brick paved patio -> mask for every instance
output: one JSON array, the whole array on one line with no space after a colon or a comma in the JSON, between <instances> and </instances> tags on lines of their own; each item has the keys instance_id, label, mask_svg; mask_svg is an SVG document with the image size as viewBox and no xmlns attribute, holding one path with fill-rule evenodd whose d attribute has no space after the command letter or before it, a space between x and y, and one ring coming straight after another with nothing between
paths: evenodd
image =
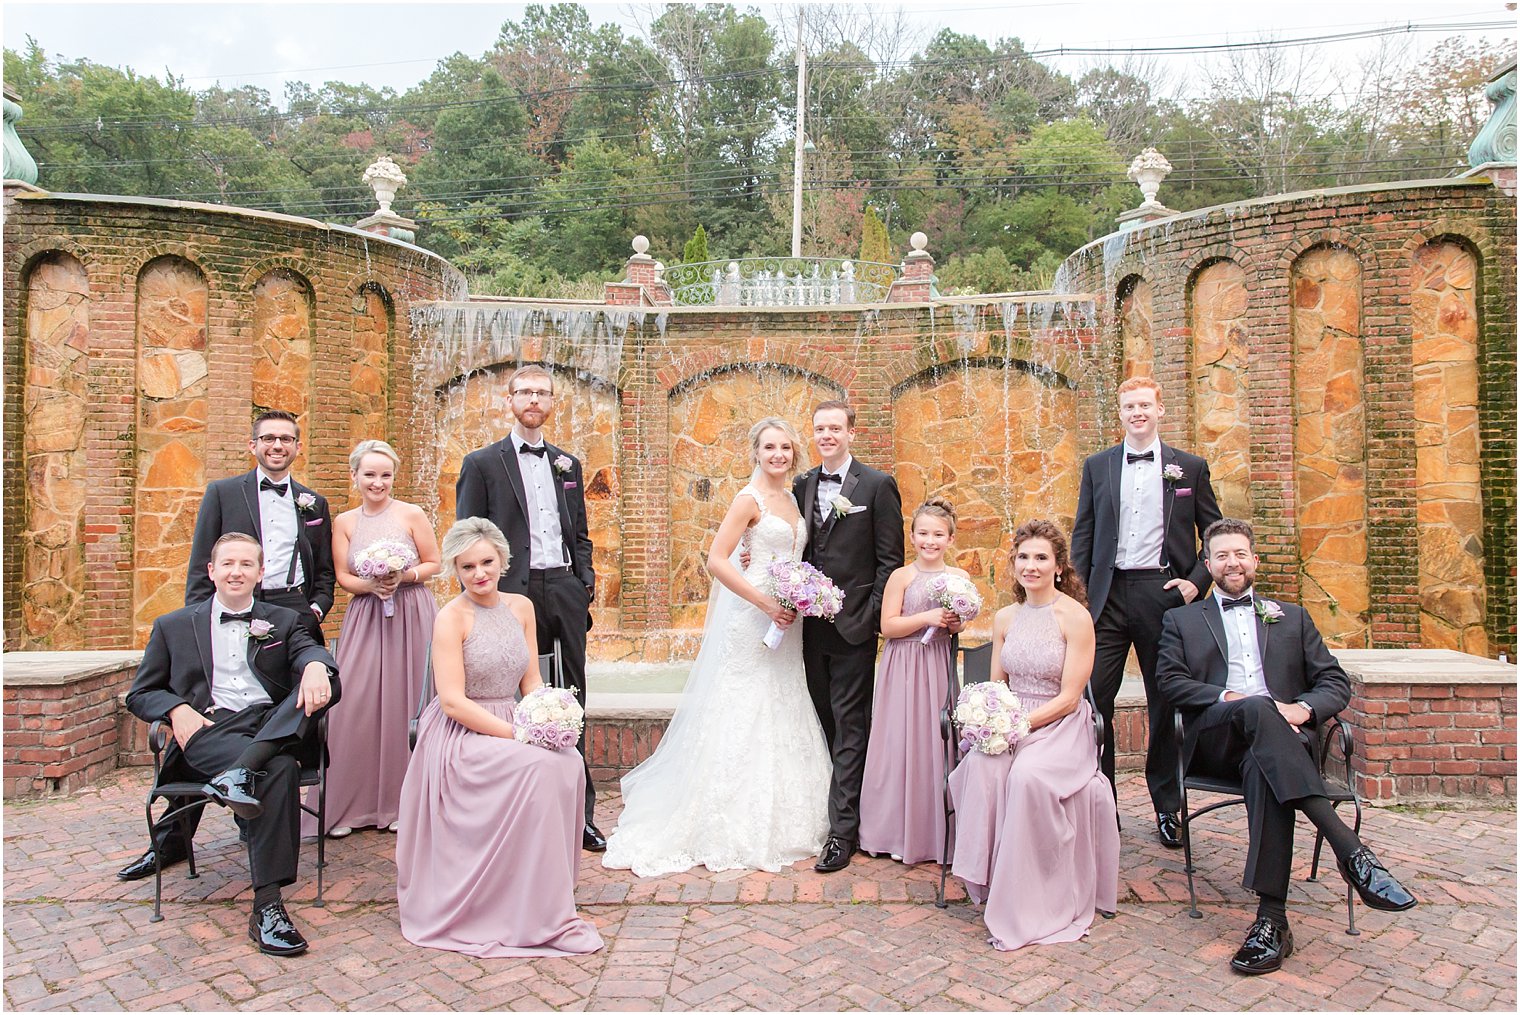
<instances>
[{"instance_id":1,"label":"brick paved patio","mask_svg":"<svg viewBox=\"0 0 1520 1015\"><path fill-rule=\"evenodd\" d=\"M1238 809L1200 829L1203 920L1188 919L1180 854L1163 850L1148 831L1143 779L1120 775L1124 831L1119 914L1080 943L999 953L986 946L977 912L957 890L947 911L932 905L937 869L861 858L846 872L824 878L805 865L781 874L693 874L644 882L587 858L577 897L608 943L600 954L567 959L485 960L412 947L399 934L394 902L391 834L366 832L329 844L328 908L312 907L314 846L303 849L303 879L292 892L292 912L314 943L304 957L283 961L257 954L245 937L248 900L245 859L226 813L209 814L198 839L202 878L188 881L181 866L166 878L166 921L150 925L151 883L118 884L112 873L141 850L145 770L125 770L69 797L4 804L4 1001L9 1009L741 1009L1414 1009L1515 1010L1516 997L1516 816L1513 809L1369 811L1366 838L1423 902L1402 916L1357 909L1361 937L1346 936L1341 881L1306 884L1309 836L1300 823L1300 865L1289 906L1298 948L1282 973L1258 978L1235 977L1225 966L1251 918L1254 900L1239 885L1244 838ZM601 804L602 826L611 826L619 804L614 796Z\"/></svg>"}]
</instances>

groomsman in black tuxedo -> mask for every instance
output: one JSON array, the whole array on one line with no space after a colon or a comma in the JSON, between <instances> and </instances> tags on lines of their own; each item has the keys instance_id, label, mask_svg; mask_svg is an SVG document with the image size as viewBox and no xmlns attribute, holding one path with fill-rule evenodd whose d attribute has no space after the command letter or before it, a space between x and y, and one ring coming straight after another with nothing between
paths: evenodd
<instances>
[{"instance_id":1,"label":"groomsman in black tuxedo","mask_svg":"<svg viewBox=\"0 0 1520 1015\"><path fill-rule=\"evenodd\" d=\"M208 484L196 520L186 584L186 606L208 599L214 590L208 574L212 546L227 532L249 533L260 539L267 568L255 596L264 602L287 607L300 615L309 635L320 645L325 643L320 623L334 603L335 570L332 555L332 530L327 500L288 474L300 450L300 434L295 415L274 409L256 417L248 447L258 465L250 472Z\"/></svg>"},{"instance_id":2,"label":"groomsman in black tuxedo","mask_svg":"<svg viewBox=\"0 0 1520 1015\"><path fill-rule=\"evenodd\" d=\"M1225 518L1212 524L1204 534L1205 563L1216 585L1213 595L1165 614L1159 648L1158 681L1165 698L1184 713L1183 761L1194 770L1226 777L1238 775L1244 787L1250 837L1243 885L1259 895L1258 916L1230 965L1246 975L1274 972L1293 951L1293 938L1285 916L1296 811L1303 812L1330 844L1342 874L1370 908L1401 912L1417 902L1336 814L1311 753L1314 740L1305 732L1342 710L1350 699L1350 682L1303 608L1262 598L1253 588L1258 564L1249 523Z\"/></svg>"},{"instance_id":3,"label":"groomsman in black tuxedo","mask_svg":"<svg viewBox=\"0 0 1520 1015\"><path fill-rule=\"evenodd\" d=\"M1161 842L1170 848L1182 848L1178 812L1181 800L1175 774L1176 752L1170 707L1156 687L1156 658L1162 618L1167 610L1194 601L1209 585L1208 572L1198 556L1198 535L1221 516L1204 459L1161 443L1156 429L1165 412L1158 383L1149 377L1133 377L1120 384L1118 414L1126 435L1123 442L1084 460L1070 558L1087 587L1096 640L1091 688L1106 725L1102 767L1116 791L1114 753L1114 705L1132 644L1138 657L1147 697L1148 741L1145 772Z\"/></svg>"},{"instance_id":4,"label":"groomsman in black tuxedo","mask_svg":"<svg viewBox=\"0 0 1520 1015\"><path fill-rule=\"evenodd\" d=\"M206 779L205 796L233 811L246 831L254 898L248 933L263 952L275 955L297 955L309 947L282 904L281 889L296 880L299 851L299 755L310 754L317 716L338 701L340 689L334 659L308 634L304 618L292 610L256 600L254 594L263 569L261 544L249 534L227 533L214 542L207 571L214 595L155 620L145 654L126 699L127 708L146 723L166 719L174 729L163 769L168 780ZM174 820L154 829L152 849L117 875L124 881L153 875L156 859L163 867L185 860L186 848Z\"/></svg>"},{"instance_id":5,"label":"groomsman in black tuxedo","mask_svg":"<svg viewBox=\"0 0 1520 1015\"><path fill-rule=\"evenodd\" d=\"M515 423L508 437L464 457L456 487L456 518L485 517L501 528L511 546L511 562L499 581L500 590L526 595L535 609L538 644L543 652L558 638L563 671L584 706L586 702L586 650L595 582L580 460L544 440L543 428L554 412L553 376L543 366L532 364L517 369L508 382ZM587 764L583 848L598 852L606 849L606 840L594 822L595 791ZM577 746L584 756L585 732Z\"/></svg>"},{"instance_id":6,"label":"groomsman in black tuxedo","mask_svg":"<svg viewBox=\"0 0 1520 1015\"><path fill-rule=\"evenodd\" d=\"M833 621L804 617L803 654L808 687L831 752L833 771L829 802L830 833L814 869L827 874L847 867L858 844L859 805L870 724L881 603L887 579L904 562L902 501L893 477L854 460L849 451L855 434L855 410L843 401L824 401L815 409L813 434L822 464L795 479L793 492L810 530L804 556L845 593L842 609Z\"/></svg>"}]
</instances>

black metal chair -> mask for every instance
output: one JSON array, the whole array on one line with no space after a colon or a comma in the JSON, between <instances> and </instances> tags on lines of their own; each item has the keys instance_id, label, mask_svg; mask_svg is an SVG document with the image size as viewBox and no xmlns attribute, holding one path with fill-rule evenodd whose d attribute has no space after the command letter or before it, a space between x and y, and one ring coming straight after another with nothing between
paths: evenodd
<instances>
[{"instance_id":1,"label":"black metal chair","mask_svg":"<svg viewBox=\"0 0 1520 1015\"><path fill-rule=\"evenodd\" d=\"M1197 906L1194 880L1195 868L1192 858L1191 825L1194 820L1220 808L1245 804L1243 786L1237 778L1185 772L1179 749L1177 765L1181 797L1180 821L1190 901L1189 916L1198 920L1202 915ZM1315 743L1306 746L1312 753L1333 805L1337 808L1343 803L1351 803L1355 811L1353 831L1359 834L1362 817L1362 804L1354 788L1352 765L1355 744L1351 728L1336 715L1328 718L1312 731L1315 735ZM1216 800L1195 811L1189 807L1189 791L1222 795L1224 799ZM1317 882L1324 835L1316 833L1311 871L1307 881ZM1354 920L1354 893L1349 883L1346 887L1348 935L1359 936ZM1184 725L1181 711L1174 709L1174 728L1178 747L1184 743ZM1340 755L1334 773L1327 771L1332 744L1338 746Z\"/></svg>"},{"instance_id":2,"label":"black metal chair","mask_svg":"<svg viewBox=\"0 0 1520 1015\"><path fill-rule=\"evenodd\" d=\"M189 816L191 812L206 806L210 799L204 794L204 781L175 780L164 782L163 758L173 728L165 720L157 720L151 724L148 738L153 757L153 783L148 794L145 810L150 842L158 822L176 821L185 847L189 879L198 879ZM315 806L307 804L302 795L301 810L315 817L318 824L317 847L317 891L314 906L324 909L326 821L327 718L325 714L318 718L315 741L302 761L299 782L300 788L317 787L317 800ZM161 853L155 848L154 910L149 922L163 921L161 909L162 883ZM161 800L166 802L165 812L155 821L153 810L155 803Z\"/></svg>"},{"instance_id":3,"label":"black metal chair","mask_svg":"<svg viewBox=\"0 0 1520 1015\"><path fill-rule=\"evenodd\" d=\"M430 644L427 654L427 663L417 705L413 715L408 724L408 738L409 750L415 748L421 714L435 694ZM551 652L538 655L538 662L541 678L546 686L561 688L566 686L559 641L555 638Z\"/></svg>"}]
</instances>

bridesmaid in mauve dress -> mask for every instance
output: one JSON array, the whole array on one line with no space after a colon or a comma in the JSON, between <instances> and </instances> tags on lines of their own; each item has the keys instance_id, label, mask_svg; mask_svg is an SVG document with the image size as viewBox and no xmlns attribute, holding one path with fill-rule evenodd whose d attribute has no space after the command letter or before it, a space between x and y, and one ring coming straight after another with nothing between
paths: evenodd
<instances>
[{"instance_id":1,"label":"bridesmaid in mauve dress","mask_svg":"<svg viewBox=\"0 0 1520 1015\"><path fill-rule=\"evenodd\" d=\"M1115 803L1110 785L1098 768L1091 709L1082 694L1090 676L1094 652L1094 632L1081 583L1070 563L1065 535L1049 521L1032 521L1019 528L1014 539L1015 604L999 611L994 622L992 679L1006 679L1028 712L1032 732L1001 756L970 752L951 775L951 789L957 814L952 872L964 881L972 901L985 902L984 918L992 945L1000 950L1078 940L1088 932L1095 910L1111 915L1116 905L1119 844Z\"/></svg>"},{"instance_id":2,"label":"bridesmaid in mauve dress","mask_svg":"<svg viewBox=\"0 0 1520 1015\"><path fill-rule=\"evenodd\" d=\"M437 698L425 708L401 796L401 821L396 851L398 908L403 935L414 944L462 952L476 957L541 956L591 953L604 945L596 929L576 913L574 895L581 855L585 772L578 752L539 749L513 739L514 692L528 693L542 685L537 666L533 606L525 596L498 592L497 581L511 555L504 535L487 519L471 518L456 523L443 540L443 556L466 590L440 610L434 630L433 657Z\"/></svg>"},{"instance_id":3,"label":"bridesmaid in mauve dress","mask_svg":"<svg viewBox=\"0 0 1520 1015\"><path fill-rule=\"evenodd\" d=\"M938 720L947 689L951 637L962 627L955 614L930 601L926 583L934 576L948 573L966 576L963 570L946 566L955 528L955 512L950 502L935 497L919 507L913 515L910 535L916 554L914 562L893 572L884 590L880 630L886 639L879 666L861 798L860 850L887 856L905 863L942 862L944 850L944 813L943 788L945 753ZM926 629L936 632L926 645L922 640Z\"/></svg>"},{"instance_id":4,"label":"bridesmaid in mauve dress","mask_svg":"<svg viewBox=\"0 0 1520 1015\"><path fill-rule=\"evenodd\" d=\"M334 654L345 679L343 705L331 711L328 742L330 761L327 779L327 825L331 838L344 837L357 828L395 829L400 792L409 757L407 731L425 673L427 648L437 610L436 601L425 583L440 571L439 550L431 522L419 506L392 499L391 492L400 457L385 441L365 440L350 455L351 477L362 498L359 506L337 516L333 526L334 557L339 585L352 594ZM365 578L354 573L356 555L380 542L398 544L407 550L402 569L384 578ZM316 835L316 819L303 812L303 834Z\"/></svg>"}]
</instances>

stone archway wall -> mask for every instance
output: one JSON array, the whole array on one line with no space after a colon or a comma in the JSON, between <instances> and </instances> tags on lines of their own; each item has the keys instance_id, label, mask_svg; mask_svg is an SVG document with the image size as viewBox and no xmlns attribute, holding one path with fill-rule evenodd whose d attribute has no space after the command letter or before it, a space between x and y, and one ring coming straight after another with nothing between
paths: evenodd
<instances>
[{"instance_id":1,"label":"stone archway wall","mask_svg":"<svg viewBox=\"0 0 1520 1015\"><path fill-rule=\"evenodd\" d=\"M254 413L274 409L295 413L304 440L309 438L311 426L311 377L313 365L312 316L312 291L309 280L289 268L275 268L262 276L253 286L253 320L252 408ZM307 481L304 455L291 470L298 480Z\"/></svg>"},{"instance_id":2,"label":"stone archway wall","mask_svg":"<svg viewBox=\"0 0 1520 1015\"><path fill-rule=\"evenodd\" d=\"M137 290L137 379L136 478L134 531L134 644L144 644L155 618L184 604L185 575L194 523L206 481L207 365L207 281L198 267L182 258L168 256L153 260L139 272Z\"/></svg>"},{"instance_id":3,"label":"stone archway wall","mask_svg":"<svg viewBox=\"0 0 1520 1015\"><path fill-rule=\"evenodd\" d=\"M1195 276L1192 288L1194 451L1210 462L1212 483L1222 512L1229 517L1252 518L1248 366L1249 358L1247 326L1249 302L1245 271L1232 260L1218 260L1205 265Z\"/></svg>"},{"instance_id":4,"label":"stone archway wall","mask_svg":"<svg viewBox=\"0 0 1520 1015\"><path fill-rule=\"evenodd\" d=\"M85 266L69 253L57 251L44 254L32 266L26 279L26 376L23 409L26 422L24 445L27 509L25 529L11 538L23 543L22 572L19 585L22 608L21 647L45 646L60 650L83 648L84 511L86 492L87 354L90 328L90 284Z\"/></svg>"},{"instance_id":5,"label":"stone archway wall","mask_svg":"<svg viewBox=\"0 0 1520 1015\"><path fill-rule=\"evenodd\" d=\"M390 351L392 343L392 312L389 294L378 284L367 283L355 295L352 316L353 340L349 370L352 400L348 437L352 446L366 439L392 439L397 433L395 422L389 418Z\"/></svg>"},{"instance_id":6,"label":"stone archway wall","mask_svg":"<svg viewBox=\"0 0 1520 1015\"><path fill-rule=\"evenodd\" d=\"M1152 331L1153 313L1153 288L1150 281L1140 276L1133 276L1120 285L1117 311L1120 351L1122 358L1120 381L1135 376L1150 376L1154 374L1155 351Z\"/></svg>"},{"instance_id":7,"label":"stone archway wall","mask_svg":"<svg viewBox=\"0 0 1520 1015\"><path fill-rule=\"evenodd\" d=\"M1481 486L1481 433L1479 409L1477 257L1465 246L1452 241L1432 241L1413 253L1411 306L1413 327L1414 415L1416 423L1416 473L1419 522L1420 631L1423 645L1486 654L1483 505Z\"/></svg>"}]
</instances>

